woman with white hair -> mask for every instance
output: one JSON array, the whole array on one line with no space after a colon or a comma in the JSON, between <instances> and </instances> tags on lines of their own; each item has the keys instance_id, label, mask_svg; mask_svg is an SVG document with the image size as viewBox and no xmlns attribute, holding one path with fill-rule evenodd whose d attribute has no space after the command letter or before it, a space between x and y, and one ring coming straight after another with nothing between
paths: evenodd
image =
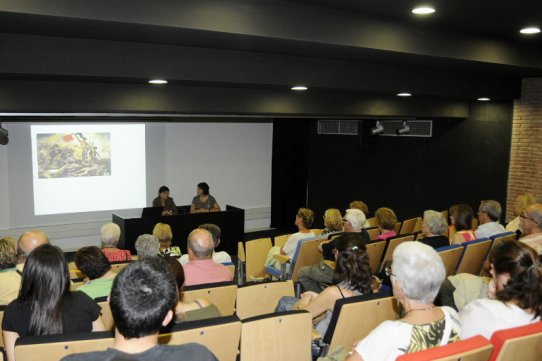
<instances>
[{"instance_id":1,"label":"woman with white hair","mask_svg":"<svg viewBox=\"0 0 542 361\"><path fill-rule=\"evenodd\" d=\"M113 223L107 223L102 227L100 231L101 239L101 245L102 251L107 258L108 258L109 262L124 262L131 261L131 253L129 250L125 250L117 248L117 246L120 236L121 232L120 228L117 224Z\"/></svg>"},{"instance_id":2,"label":"woman with white hair","mask_svg":"<svg viewBox=\"0 0 542 361\"><path fill-rule=\"evenodd\" d=\"M433 210L426 210L423 215L423 218L421 228L422 234L425 238L419 239L420 242L432 247L435 249L442 247L449 246L450 244L449 240L444 234L447 230L448 225L441 213Z\"/></svg>"},{"instance_id":3,"label":"woman with white hair","mask_svg":"<svg viewBox=\"0 0 542 361\"><path fill-rule=\"evenodd\" d=\"M386 272L391 278L394 295L404 309L403 318L395 321L384 321L366 337L357 344L347 359L349 361L373 361L395 360L397 356L404 354L423 350L457 341L461 335L460 325L456 311L448 307L436 307L433 302L445 277L445 269L441 258L433 248L419 242L405 242L398 246L393 253L393 268L387 268Z\"/></svg>"}]
</instances>

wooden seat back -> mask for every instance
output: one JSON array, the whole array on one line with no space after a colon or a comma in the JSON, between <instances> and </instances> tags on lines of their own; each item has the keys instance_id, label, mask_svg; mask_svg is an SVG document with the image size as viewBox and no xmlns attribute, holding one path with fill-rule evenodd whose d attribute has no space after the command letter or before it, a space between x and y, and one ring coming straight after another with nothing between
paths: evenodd
<instances>
[{"instance_id":1,"label":"wooden seat back","mask_svg":"<svg viewBox=\"0 0 542 361\"><path fill-rule=\"evenodd\" d=\"M239 287L237 291L236 310L237 316L242 320L252 317L274 312L279 300L283 296L295 296L293 281L289 280L288 281L268 282Z\"/></svg>"},{"instance_id":2,"label":"wooden seat back","mask_svg":"<svg viewBox=\"0 0 542 361\"><path fill-rule=\"evenodd\" d=\"M240 361L253 361L298 360L307 361L311 360L312 317L310 313L306 311L288 311L247 319L242 322L240 353Z\"/></svg>"},{"instance_id":3,"label":"wooden seat back","mask_svg":"<svg viewBox=\"0 0 542 361\"><path fill-rule=\"evenodd\" d=\"M52 361L57 361L65 356L78 353L97 351L101 351L113 346L114 342L114 336L112 332L106 331L102 332L90 332L67 334L25 337L17 339L15 346L15 360Z\"/></svg>"},{"instance_id":4,"label":"wooden seat back","mask_svg":"<svg viewBox=\"0 0 542 361\"><path fill-rule=\"evenodd\" d=\"M475 275L479 275L481 271L482 267L491 245L491 239L480 239L462 243L462 245L464 248L463 254L460 260L456 273L469 273Z\"/></svg>"},{"instance_id":5,"label":"wooden seat back","mask_svg":"<svg viewBox=\"0 0 542 361\"><path fill-rule=\"evenodd\" d=\"M382 261L384 263L388 261L391 261L392 259L393 252L398 245L404 242L411 241L415 240L414 239L414 235L408 235L404 236L398 236L387 239L387 247Z\"/></svg>"},{"instance_id":6,"label":"wooden seat back","mask_svg":"<svg viewBox=\"0 0 542 361\"><path fill-rule=\"evenodd\" d=\"M382 240L380 241L367 244L367 252L369 259L371 270L373 274L378 271L378 267L382 258L383 253L386 246L386 240Z\"/></svg>"},{"instance_id":7,"label":"wooden seat back","mask_svg":"<svg viewBox=\"0 0 542 361\"><path fill-rule=\"evenodd\" d=\"M484 337L478 334L477 336L464 340L457 341L444 346L440 346L425 350L402 355L397 357L396 361L488 361L493 349L493 345Z\"/></svg>"},{"instance_id":8,"label":"wooden seat back","mask_svg":"<svg viewBox=\"0 0 542 361\"><path fill-rule=\"evenodd\" d=\"M540 360L542 353L542 322L537 322L532 324L494 332L491 338L491 342L495 347L489 361L523 361Z\"/></svg>"},{"instance_id":9,"label":"wooden seat back","mask_svg":"<svg viewBox=\"0 0 542 361\"><path fill-rule=\"evenodd\" d=\"M369 227L377 227L376 218L374 217L367 219L367 224L368 222Z\"/></svg>"},{"instance_id":10,"label":"wooden seat back","mask_svg":"<svg viewBox=\"0 0 542 361\"><path fill-rule=\"evenodd\" d=\"M291 234L283 234L285 235L275 236L274 239L274 246L280 247L283 248Z\"/></svg>"},{"instance_id":11,"label":"wooden seat back","mask_svg":"<svg viewBox=\"0 0 542 361\"><path fill-rule=\"evenodd\" d=\"M194 321L177 324L172 327L166 332L160 334L158 340L159 344L175 345L179 345L187 343L198 343L205 346L216 356L218 360L231 361L235 361L238 354L239 345L241 333L241 321L235 316L226 316L217 318Z\"/></svg>"},{"instance_id":12,"label":"wooden seat back","mask_svg":"<svg viewBox=\"0 0 542 361\"><path fill-rule=\"evenodd\" d=\"M246 276L247 280L252 276L259 274L264 268L266 259L268 253L271 248L271 238L262 238L260 239L250 240L245 243L246 269Z\"/></svg>"},{"instance_id":13,"label":"wooden seat back","mask_svg":"<svg viewBox=\"0 0 542 361\"><path fill-rule=\"evenodd\" d=\"M115 323L112 315L110 306L108 300L107 302L107 297L101 297L94 300L98 303L97 304L101 307L101 314L102 322L103 322L106 329L110 331L114 330L115 326Z\"/></svg>"},{"instance_id":14,"label":"wooden seat back","mask_svg":"<svg viewBox=\"0 0 542 361\"><path fill-rule=\"evenodd\" d=\"M378 236L380 233L380 229L378 228L371 228L366 230L369 236L370 240L376 240Z\"/></svg>"},{"instance_id":15,"label":"wooden seat back","mask_svg":"<svg viewBox=\"0 0 542 361\"><path fill-rule=\"evenodd\" d=\"M375 328L384 321L397 319L398 315L398 310L396 307L395 299L391 296L391 292L382 292L384 293L352 297L336 301L331 321L323 341L329 345L329 351L332 351L339 346L350 349L354 343L364 338Z\"/></svg>"},{"instance_id":16,"label":"wooden seat back","mask_svg":"<svg viewBox=\"0 0 542 361\"><path fill-rule=\"evenodd\" d=\"M235 314L235 304L237 296L237 286L232 282L225 282L221 283L189 286L182 290L182 302L192 302L197 299L204 299L216 306L219 310L222 316L227 316Z\"/></svg>"},{"instance_id":17,"label":"wooden seat back","mask_svg":"<svg viewBox=\"0 0 542 361\"><path fill-rule=\"evenodd\" d=\"M443 261L446 271L446 277L450 276L455 274L458 265L465 248L460 245L451 245L437 249L437 251L441 257Z\"/></svg>"},{"instance_id":18,"label":"wooden seat back","mask_svg":"<svg viewBox=\"0 0 542 361\"><path fill-rule=\"evenodd\" d=\"M292 270L291 271L291 278L294 282L298 282L298 273L301 268L306 266L310 266L319 263L322 259L322 254L318 248L319 244L327 240L327 238L320 238L301 242L299 246L300 248Z\"/></svg>"},{"instance_id":19,"label":"wooden seat back","mask_svg":"<svg viewBox=\"0 0 542 361\"><path fill-rule=\"evenodd\" d=\"M421 225L421 220L420 216L415 218L409 219L402 222L398 235L412 234L413 233L417 223L420 222Z\"/></svg>"}]
</instances>

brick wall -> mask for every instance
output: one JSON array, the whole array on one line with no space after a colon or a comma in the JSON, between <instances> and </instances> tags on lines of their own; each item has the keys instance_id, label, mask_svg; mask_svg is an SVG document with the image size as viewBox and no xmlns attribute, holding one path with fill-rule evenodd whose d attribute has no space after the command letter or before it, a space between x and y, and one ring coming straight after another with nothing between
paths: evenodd
<instances>
[{"instance_id":1,"label":"brick wall","mask_svg":"<svg viewBox=\"0 0 542 361\"><path fill-rule=\"evenodd\" d=\"M522 90L522 98L514 102L510 162L508 181L507 204L507 215L506 219L510 219L514 217L515 198L520 194L527 193L534 194L542 202L542 78L523 79Z\"/></svg>"}]
</instances>

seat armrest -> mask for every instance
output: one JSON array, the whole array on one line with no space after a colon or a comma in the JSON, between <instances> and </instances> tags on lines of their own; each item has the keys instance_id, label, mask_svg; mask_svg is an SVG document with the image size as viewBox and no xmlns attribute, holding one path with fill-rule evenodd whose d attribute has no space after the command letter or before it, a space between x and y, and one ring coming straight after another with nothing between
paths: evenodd
<instances>
[{"instance_id":1,"label":"seat armrest","mask_svg":"<svg viewBox=\"0 0 542 361\"><path fill-rule=\"evenodd\" d=\"M275 254L274 257L276 260L282 264L288 263L292 261L291 260L289 256L280 254Z\"/></svg>"}]
</instances>

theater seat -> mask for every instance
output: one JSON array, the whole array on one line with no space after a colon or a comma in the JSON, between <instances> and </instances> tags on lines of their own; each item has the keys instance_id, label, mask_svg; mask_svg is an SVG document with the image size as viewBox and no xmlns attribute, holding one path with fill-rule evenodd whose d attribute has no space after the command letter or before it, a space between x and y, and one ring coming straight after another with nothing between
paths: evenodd
<instances>
[{"instance_id":1,"label":"theater seat","mask_svg":"<svg viewBox=\"0 0 542 361\"><path fill-rule=\"evenodd\" d=\"M491 342L494 346L494 350L489 361L521 361L542 360L542 322L538 322L533 324L497 331L491 336Z\"/></svg>"},{"instance_id":2,"label":"theater seat","mask_svg":"<svg viewBox=\"0 0 542 361\"><path fill-rule=\"evenodd\" d=\"M396 361L471 361L487 361L489 358L493 349L493 345L484 337L479 335L468 339L459 341L443 346L437 347L422 351L407 354L397 357Z\"/></svg>"}]
</instances>

